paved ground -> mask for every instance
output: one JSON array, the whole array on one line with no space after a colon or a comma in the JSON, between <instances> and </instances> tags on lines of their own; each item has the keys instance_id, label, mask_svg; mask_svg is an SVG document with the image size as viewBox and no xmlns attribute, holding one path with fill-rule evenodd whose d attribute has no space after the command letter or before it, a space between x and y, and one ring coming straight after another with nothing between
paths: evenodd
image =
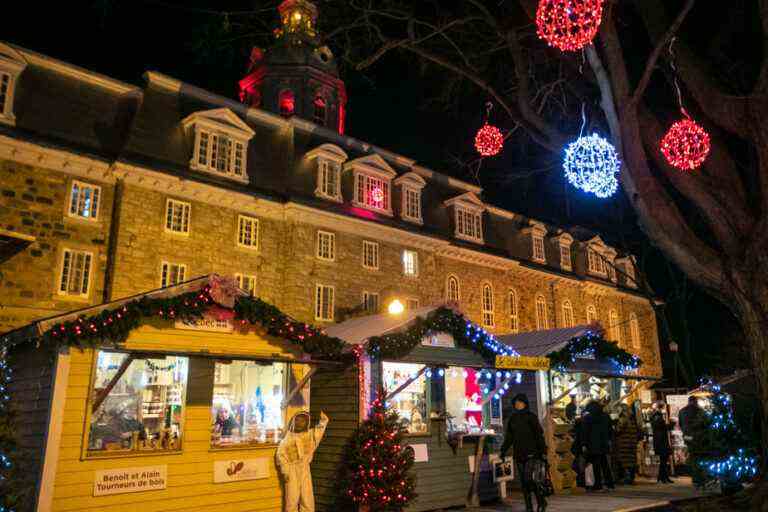
<instances>
[{"instance_id":1,"label":"paved ground","mask_svg":"<svg viewBox=\"0 0 768 512\"><path fill-rule=\"evenodd\" d=\"M675 484L661 485L649 480L639 480L635 486L619 486L615 491L608 493L588 493L568 495L557 495L549 498L548 512L627 512L649 508L656 510L664 510L664 505L672 501L696 497L703 495L692 487L689 478L679 477ZM474 512L524 512L525 508L521 497L513 495L510 505L500 505L475 509Z\"/></svg>"}]
</instances>

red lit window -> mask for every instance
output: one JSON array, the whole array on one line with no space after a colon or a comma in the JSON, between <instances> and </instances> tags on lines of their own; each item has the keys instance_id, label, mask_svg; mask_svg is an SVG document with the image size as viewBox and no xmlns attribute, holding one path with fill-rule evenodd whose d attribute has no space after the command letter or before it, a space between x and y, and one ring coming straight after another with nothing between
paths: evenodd
<instances>
[{"instance_id":1,"label":"red lit window","mask_svg":"<svg viewBox=\"0 0 768 512\"><path fill-rule=\"evenodd\" d=\"M295 100L293 92L290 90L283 90L280 94L279 99L279 103L280 113L286 116L293 115L295 111Z\"/></svg>"},{"instance_id":2,"label":"red lit window","mask_svg":"<svg viewBox=\"0 0 768 512\"><path fill-rule=\"evenodd\" d=\"M324 127L326 123L326 111L327 111L325 99L319 96L315 98L314 103L314 113L313 118L315 123Z\"/></svg>"}]
</instances>

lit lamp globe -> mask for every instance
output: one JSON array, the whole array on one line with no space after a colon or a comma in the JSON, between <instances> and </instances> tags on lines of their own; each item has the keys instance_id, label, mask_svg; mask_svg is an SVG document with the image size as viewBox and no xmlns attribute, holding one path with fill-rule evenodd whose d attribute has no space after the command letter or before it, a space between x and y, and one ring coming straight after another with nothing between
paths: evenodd
<instances>
[{"instance_id":1,"label":"lit lamp globe","mask_svg":"<svg viewBox=\"0 0 768 512\"><path fill-rule=\"evenodd\" d=\"M395 299L389 303L388 308L388 313L392 315L398 315L402 313L405 309L403 304L397 299Z\"/></svg>"}]
</instances>

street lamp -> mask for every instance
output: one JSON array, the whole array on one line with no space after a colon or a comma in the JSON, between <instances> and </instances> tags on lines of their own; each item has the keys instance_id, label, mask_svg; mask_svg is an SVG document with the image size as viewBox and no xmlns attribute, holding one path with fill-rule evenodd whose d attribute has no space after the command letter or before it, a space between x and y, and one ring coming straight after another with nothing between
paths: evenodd
<instances>
[{"instance_id":1,"label":"street lamp","mask_svg":"<svg viewBox=\"0 0 768 512\"><path fill-rule=\"evenodd\" d=\"M395 299L390 302L388 306L388 310L389 314L394 315L398 315L402 313L405 309L402 303L397 299Z\"/></svg>"}]
</instances>

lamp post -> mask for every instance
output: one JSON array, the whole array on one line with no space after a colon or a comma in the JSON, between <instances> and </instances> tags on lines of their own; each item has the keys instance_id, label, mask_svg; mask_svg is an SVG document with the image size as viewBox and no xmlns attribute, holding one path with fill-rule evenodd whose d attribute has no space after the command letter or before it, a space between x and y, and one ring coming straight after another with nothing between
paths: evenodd
<instances>
[{"instance_id":1,"label":"lamp post","mask_svg":"<svg viewBox=\"0 0 768 512\"><path fill-rule=\"evenodd\" d=\"M669 344L669 349L673 354L674 376L673 385L676 391L677 390L678 384L678 363L679 365L678 356L678 351L679 347L677 343L672 339Z\"/></svg>"}]
</instances>

